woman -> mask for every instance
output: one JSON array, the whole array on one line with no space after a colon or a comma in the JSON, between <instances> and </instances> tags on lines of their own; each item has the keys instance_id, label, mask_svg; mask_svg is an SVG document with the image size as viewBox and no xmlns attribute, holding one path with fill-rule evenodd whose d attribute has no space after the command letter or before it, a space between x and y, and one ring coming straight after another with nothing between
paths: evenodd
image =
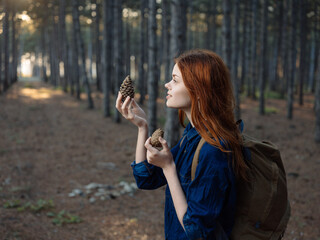
<instances>
[{"instance_id":1,"label":"woman","mask_svg":"<svg viewBox=\"0 0 320 240\"><path fill-rule=\"evenodd\" d=\"M138 187L144 189L155 189L167 184L165 210L165 238L174 240L183 239L224 239L230 235L234 221L236 194L236 177L245 177L246 166L242 157L240 132L233 115L234 99L228 70L220 57L213 52L206 50L191 50L178 57L172 72L172 80L164 85L167 90L166 103L167 107L179 109L179 118L182 125L186 116L189 120L182 137L177 145L170 150L165 140L160 136L159 140L164 148L160 151L152 147L148 135L148 126L145 113L134 100L129 97L121 104L121 94L118 95L116 107L120 113L138 127L138 135L135 160L132 164L133 171ZM198 165L196 169L194 180L191 180L191 167L193 156L201 137L207 140L200 152Z\"/></svg>"}]
</instances>

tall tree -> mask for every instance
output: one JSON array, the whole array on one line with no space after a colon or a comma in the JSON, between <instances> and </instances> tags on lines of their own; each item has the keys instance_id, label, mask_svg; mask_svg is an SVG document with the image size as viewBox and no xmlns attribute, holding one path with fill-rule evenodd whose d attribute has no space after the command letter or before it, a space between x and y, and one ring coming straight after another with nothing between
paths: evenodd
<instances>
[{"instance_id":1,"label":"tall tree","mask_svg":"<svg viewBox=\"0 0 320 240\"><path fill-rule=\"evenodd\" d=\"M217 8L217 0L212 0L211 3L212 19L212 25L208 27L210 27L210 31L212 34L212 50L215 51L216 51L217 34L217 26L216 22Z\"/></svg>"},{"instance_id":2,"label":"tall tree","mask_svg":"<svg viewBox=\"0 0 320 240\"><path fill-rule=\"evenodd\" d=\"M123 64L124 66L123 59L123 40L122 33L123 35L122 20L122 0L118 0L113 2L114 10L114 61L115 65L114 86L114 90L116 94L119 90L120 84L124 77L123 76ZM121 120L119 112L115 109L114 120L118 124Z\"/></svg>"},{"instance_id":3,"label":"tall tree","mask_svg":"<svg viewBox=\"0 0 320 240\"><path fill-rule=\"evenodd\" d=\"M231 5L231 0L224 0L223 3L223 28L223 56L226 63L230 71L231 69L232 54L231 50L230 45L231 47L231 9L232 3Z\"/></svg>"},{"instance_id":4,"label":"tall tree","mask_svg":"<svg viewBox=\"0 0 320 240\"><path fill-rule=\"evenodd\" d=\"M91 94L91 86L90 88L86 67L86 59L83 38L81 32L79 16L79 7L78 2L77 0L73 0L72 2L73 6L73 12L72 10L73 16L73 25L77 40L77 49L78 49L82 64L81 69L81 74L83 78L83 84L84 84L87 96L88 106L89 109L93 109L94 105L93 100Z\"/></svg>"},{"instance_id":5,"label":"tall tree","mask_svg":"<svg viewBox=\"0 0 320 240\"><path fill-rule=\"evenodd\" d=\"M69 69L70 69L68 65L69 59L68 53L69 51L69 45L67 37L66 26L65 18L66 16L65 12L66 6L66 0L60 0L59 13L60 34L60 46L62 50L62 60L64 72L64 79L62 83L63 85L63 89L66 93L67 92L67 88L69 81Z\"/></svg>"},{"instance_id":6,"label":"tall tree","mask_svg":"<svg viewBox=\"0 0 320 240\"><path fill-rule=\"evenodd\" d=\"M242 33L243 38L241 52L242 57L241 58L241 64L242 64L241 68L240 87L240 91L242 92L244 87L246 76L247 78L247 56L248 52L247 48L248 38L248 18L247 5L247 1L243 2L245 3L243 7L243 29L242 28L243 34Z\"/></svg>"},{"instance_id":7,"label":"tall tree","mask_svg":"<svg viewBox=\"0 0 320 240\"><path fill-rule=\"evenodd\" d=\"M257 70L258 66L257 61L257 24L258 20L257 15L257 8L258 0L252 0L252 10L253 14L252 21L253 28L252 29L252 64L253 62L251 70L252 82L251 84L252 88L251 93L251 97L254 99L256 99L256 88Z\"/></svg>"},{"instance_id":8,"label":"tall tree","mask_svg":"<svg viewBox=\"0 0 320 240\"><path fill-rule=\"evenodd\" d=\"M268 36L267 32L268 20L268 5L269 1L265 0L264 3L263 8L262 29L261 38L262 42L261 47L261 70L262 68L260 79L259 90L260 94L259 99L259 112L261 115L265 114L265 100L264 98L265 84L267 80L268 74L268 70L267 49L267 44L268 44L267 40Z\"/></svg>"},{"instance_id":9,"label":"tall tree","mask_svg":"<svg viewBox=\"0 0 320 240\"><path fill-rule=\"evenodd\" d=\"M95 45L94 49L95 53L95 60L96 66L95 64L96 70L96 86L98 91L102 91L101 76L101 49L100 32L101 8L101 4L100 2L96 0L92 0L93 7L95 4L95 8L93 10L92 15L94 27L94 33Z\"/></svg>"},{"instance_id":10,"label":"tall tree","mask_svg":"<svg viewBox=\"0 0 320 240\"><path fill-rule=\"evenodd\" d=\"M283 21L283 27L284 31L282 33L281 59L282 75L281 81L280 92L282 98L284 98L285 93L287 90L288 81L289 77L288 65L289 65L288 61L288 57L290 42L290 38L288 28L289 30L289 15L287 10L286 13L283 14L283 18L282 23ZM289 0L284 0L283 3L283 8L286 9L290 9L290 4Z\"/></svg>"},{"instance_id":11,"label":"tall tree","mask_svg":"<svg viewBox=\"0 0 320 240\"><path fill-rule=\"evenodd\" d=\"M110 104L111 106L111 101L110 97L111 89L112 70L112 56L113 48L112 50L113 42L113 13L114 13L113 8L113 0L104 0L103 3L103 27L104 25L103 34L102 47L103 51L102 58L102 67L103 71L102 76L102 83L104 96L103 103L103 113L105 117L110 117L111 115Z\"/></svg>"},{"instance_id":12,"label":"tall tree","mask_svg":"<svg viewBox=\"0 0 320 240\"><path fill-rule=\"evenodd\" d=\"M314 138L317 143L320 143L320 72L320 61L318 61L318 73L316 76L316 84L315 101L315 108L316 122ZM318 55L320 58L320 51L318 51Z\"/></svg>"},{"instance_id":13,"label":"tall tree","mask_svg":"<svg viewBox=\"0 0 320 240\"><path fill-rule=\"evenodd\" d=\"M149 38L148 45L148 93L149 97L148 102L148 115L149 133L153 133L156 129L157 125L157 104L158 88L157 67L156 63L157 59L157 45L156 32L157 28L156 23L156 0L149 0L149 4L148 27Z\"/></svg>"},{"instance_id":14,"label":"tall tree","mask_svg":"<svg viewBox=\"0 0 320 240\"><path fill-rule=\"evenodd\" d=\"M186 48L185 44L186 34L186 18L187 6L185 0L171 0L171 18L170 27L171 33L170 44L171 72L174 65L173 59L183 52ZM179 140L179 132L178 111L175 109L167 108L166 116L165 131L165 137L167 141L169 146L174 146Z\"/></svg>"},{"instance_id":15,"label":"tall tree","mask_svg":"<svg viewBox=\"0 0 320 240\"><path fill-rule=\"evenodd\" d=\"M279 88L279 65L282 51L283 27L284 23L283 25L284 16L283 18L284 12L284 2L282 1L278 1L276 2L277 18L277 24L275 24L277 31L274 38L275 43L274 50L274 59L273 64L274 67L273 76L270 77L270 89L274 91Z\"/></svg>"},{"instance_id":16,"label":"tall tree","mask_svg":"<svg viewBox=\"0 0 320 240\"><path fill-rule=\"evenodd\" d=\"M290 43L291 41L290 48L290 53L291 51L290 60L290 66L289 70L290 72L288 85L288 89L287 98L288 98L287 103L287 118L292 120L293 116L293 110L294 90L294 81L295 77L296 61L296 56L297 52L296 47L296 36L297 18L298 0L292 0L291 5L291 10L292 14L291 19L291 30Z\"/></svg>"},{"instance_id":17,"label":"tall tree","mask_svg":"<svg viewBox=\"0 0 320 240\"><path fill-rule=\"evenodd\" d=\"M252 17L252 0L250 0L245 3L247 4L246 11L248 15L248 23L247 21L248 26L247 28L248 32L246 34L248 35L247 44L246 58L248 63L247 78L247 97L253 96L252 95L251 91L252 89L252 67L253 63L252 58Z\"/></svg>"},{"instance_id":18,"label":"tall tree","mask_svg":"<svg viewBox=\"0 0 320 240\"><path fill-rule=\"evenodd\" d=\"M307 14L306 9L307 11L307 5L308 1L300 1L299 8L300 6L300 58L299 63L300 61L299 74L299 104L303 106L303 91L304 81L306 70L306 63L305 65L306 59L306 43L308 31L307 28L308 28L307 21Z\"/></svg>"},{"instance_id":19,"label":"tall tree","mask_svg":"<svg viewBox=\"0 0 320 240\"><path fill-rule=\"evenodd\" d=\"M13 5L10 7L12 8L11 21L11 57L11 66L10 70L11 70L10 76L10 80L11 84L15 83L17 80L17 40L16 21L16 7L17 6Z\"/></svg>"},{"instance_id":20,"label":"tall tree","mask_svg":"<svg viewBox=\"0 0 320 240\"><path fill-rule=\"evenodd\" d=\"M9 48L9 1L7 0L5 0L3 1L4 5L4 19L3 26L4 44L4 50L5 48L4 55L4 73L3 90L6 91L9 87L9 80L10 76L9 67L9 57L10 59L9 53L10 55Z\"/></svg>"},{"instance_id":21,"label":"tall tree","mask_svg":"<svg viewBox=\"0 0 320 240\"><path fill-rule=\"evenodd\" d=\"M170 21L170 4L169 0L162 0L162 16L163 20L162 23L163 41L164 43L163 47L162 62L164 65L164 70L165 68L164 74L164 78L166 82L170 79L170 74L171 76L170 69Z\"/></svg>"},{"instance_id":22,"label":"tall tree","mask_svg":"<svg viewBox=\"0 0 320 240\"><path fill-rule=\"evenodd\" d=\"M234 3L234 14L233 41L233 45L232 58L233 56L232 62L233 66L232 67L232 76L234 89L236 102L235 111L235 115L236 119L240 119L240 90L239 85L238 70L238 66L239 50L238 52L239 46L239 23L238 25L239 19L239 10L240 0L235 0Z\"/></svg>"},{"instance_id":23,"label":"tall tree","mask_svg":"<svg viewBox=\"0 0 320 240\"><path fill-rule=\"evenodd\" d=\"M138 80L139 85L138 85L140 96L139 102L142 106L144 104L145 96L145 67L144 69L145 61L145 36L146 32L145 29L146 25L145 10L147 1L145 0L140 0L140 13L141 17L140 22L140 33L139 37L140 41L140 45L139 72L139 82Z\"/></svg>"}]
</instances>

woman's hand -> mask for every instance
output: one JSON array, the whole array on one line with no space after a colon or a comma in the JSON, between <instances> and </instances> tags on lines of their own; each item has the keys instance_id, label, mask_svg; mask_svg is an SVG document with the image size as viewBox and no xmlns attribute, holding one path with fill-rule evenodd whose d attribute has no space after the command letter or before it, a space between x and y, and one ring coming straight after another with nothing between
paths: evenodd
<instances>
[{"instance_id":1,"label":"woman's hand","mask_svg":"<svg viewBox=\"0 0 320 240\"><path fill-rule=\"evenodd\" d=\"M150 136L146 141L145 143L145 147L147 150L147 159L150 164L157 166L161 168L165 171L174 168L175 170L175 163L174 163L172 154L168 146L166 141L163 138L159 137L159 140L163 148L160 152L157 148L155 148L150 144L151 138Z\"/></svg>"},{"instance_id":2,"label":"woman's hand","mask_svg":"<svg viewBox=\"0 0 320 240\"><path fill-rule=\"evenodd\" d=\"M147 122L146 115L142 108L140 108L133 98L127 97L123 103L121 102L122 96L122 95L119 91L118 96L116 102L116 106L117 110L121 113L124 118L130 121L135 125L140 128L145 127L147 126Z\"/></svg>"}]
</instances>

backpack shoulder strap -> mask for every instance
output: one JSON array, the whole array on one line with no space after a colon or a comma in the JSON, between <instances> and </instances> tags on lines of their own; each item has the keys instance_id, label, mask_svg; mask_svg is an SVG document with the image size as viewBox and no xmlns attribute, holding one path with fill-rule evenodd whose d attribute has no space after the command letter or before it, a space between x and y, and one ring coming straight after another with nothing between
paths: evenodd
<instances>
[{"instance_id":1,"label":"backpack shoulder strap","mask_svg":"<svg viewBox=\"0 0 320 240\"><path fill-rule=\"evenodd\" d=\"M186 136L187 135L183 136L183 137L180 143L180 147L181 147L184 140Z\"/></svg>"},{"instance_id":2,"label":"backpack shoulder strap","mask_svg":"<svg viewBox=\"0 0 320 240\"><path fill-rule=\"evenodd\" d=\"M199 142L194 155L191 168L191 181L193 181L195 177L195 174L198 163L200 151L202 147L205 142L204 138L201 138L200 142Z\"/></svg>"}]
</instances>

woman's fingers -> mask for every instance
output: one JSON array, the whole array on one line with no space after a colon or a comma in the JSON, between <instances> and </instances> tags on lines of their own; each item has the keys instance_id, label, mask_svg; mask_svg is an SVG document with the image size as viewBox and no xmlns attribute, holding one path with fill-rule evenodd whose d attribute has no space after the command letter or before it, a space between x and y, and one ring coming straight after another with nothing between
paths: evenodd
<instances>
[{"instance_id":1,"label":"woman's fingers","mask_svg":"<svg viewBox=\"0 0 320 240\"><path fill-rule=\"evenodd\" d=\"M130 101L130 97L127 97L123 103L121 107L122 113L123 116L127 118L128 112L128 108Z\"/></svg>"},{"instance_id":2,"label":"woman's fingers","mask_svg":"<svg viewBox=\"0 0 320 240\"><path fill-rule=\"evenodd\" d=\"M159 142L162 144L163 150L168 151L170 151L170 149L168 145L166 140L161 137L159 137Z\"/></svg>"},{"instance_id":3,"label":"woman's fingers","mask_svg":"<svg viewBox=\"0 0 320 240\"><path fill-rule=\"evenodd\" d=\"M150 140L151 142L151 137L150 137L146 140L145 145L145 147L150 153L155 154L157 151L158 153L158 150L152 146Z\"/></svg>"},{"instance_id":4,"label":"woman's fingers","mask_svg":"<svg viewBox=\"0 0 320 240\"><path fill-rule=\"evenodd\" d=\"M122 95L119 90L118 95L116 101L116 108L119 112L121 109L121 101Z\"/></svg>"}]
</instances>

